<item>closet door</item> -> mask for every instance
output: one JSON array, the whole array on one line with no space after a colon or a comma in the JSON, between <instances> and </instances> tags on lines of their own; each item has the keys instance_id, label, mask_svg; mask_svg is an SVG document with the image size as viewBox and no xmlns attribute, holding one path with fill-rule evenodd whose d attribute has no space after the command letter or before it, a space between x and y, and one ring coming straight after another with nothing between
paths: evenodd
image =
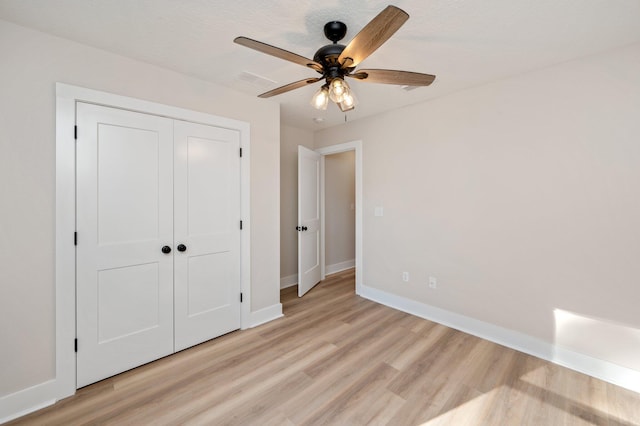
<instances>
[{"instance_id":1,"label":"closet door","mask_svg":"<svg viewBox=\"0 0 640 426\"><path fill-rule=\"evenodd\" d=\"M240 296L240 178L239 131L179 121L174 122L175 164L174 210L175 222L175 350L180 350L240 328L241 309Z\"/></svg>"},{"instance_id":2,"label":"closet door","mask_svg":"<svg viewBox=\"0 0 640 426\"><path fill-rule=\"evenodd\" d=\"M173 215L173 121L165 118L88 104L78 103L77 108L78 137L77 146L77 329L78 344L77 365L77 387L83 386L169 354L173 352L173 250Z\"/></svg>"}]
</instances>

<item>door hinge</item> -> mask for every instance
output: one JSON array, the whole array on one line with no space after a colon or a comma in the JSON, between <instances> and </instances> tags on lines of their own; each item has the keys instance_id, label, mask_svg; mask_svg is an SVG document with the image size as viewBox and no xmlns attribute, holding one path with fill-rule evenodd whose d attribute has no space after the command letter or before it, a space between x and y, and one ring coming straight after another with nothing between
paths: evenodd
<instances>
[{"instance_id":1,"label":"door hinge","mask_svg":"<svg viewBox=\"0 0 640 426\"><path fill-rule=\"evenodd\" d=\"M240 296L240 301L242 304L243 300L243 294L241 291Z\"/></svg>"},{"instance_id":2,"label":"door hinge","mask_svg":"<svg viewBox=\"0 0 640 426\"><path fill-rule=\"evenodd\" d=\"M74 125L74 139L77 140L78 130L77 125Z\"/></svg>"},{"instance_id":3,"label":"door hinge","mask_svg":"<svg viewBox=\"0 0 640 426\"><path fill-rule=\"evenodd\" d=\"M240 230L244 229L243 228L243 222L244 221L240 220Z\"/></svg>"},{"instance_id":4,"label":"door hinge","mask_svg":"<svg viewBox=\"0 0 640 426\"><path fill-rule=\"evenodd\" d=\"M243 155L243 149L241 148L239 148L239 156L242 157Z\"/></svg>"},{"instance_id":5,"label":"door hinge","mask_svg":"<svg viewBox=\"0 0 640 426\"><path fill-rule=\"evenodd\" d=\"M74 350L77 354L78 350L78 340L76 337L74 340Z\"/></svg>"},{"instance_id":6,"label":"door hinge","mask_svg":"<svg viewBox=\"0 0 640 426\"><path fill-rule=\"evenodd\" d=\"M77 246L78 240L77 232L74 232L74 246Z\"/></svg>"}]
</instances>

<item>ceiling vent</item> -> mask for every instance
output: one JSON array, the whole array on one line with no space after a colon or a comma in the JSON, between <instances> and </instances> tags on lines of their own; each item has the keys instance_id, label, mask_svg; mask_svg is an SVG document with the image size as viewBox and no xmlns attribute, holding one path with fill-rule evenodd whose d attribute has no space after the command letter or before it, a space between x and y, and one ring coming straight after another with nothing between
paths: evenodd
<instances>
[{"instance_id":1,"label":"ceiling vent","mask_svg":"<svg viewBox=\"0 0 640 426\"><path fill-rule=\"evenodd\" d=\"M266 88L272 87L277 84L277 82L262 76L246 71L241 71L238 76L238 80L245 82L257 87L265 89Z\"/></svg>"}]
</instances>

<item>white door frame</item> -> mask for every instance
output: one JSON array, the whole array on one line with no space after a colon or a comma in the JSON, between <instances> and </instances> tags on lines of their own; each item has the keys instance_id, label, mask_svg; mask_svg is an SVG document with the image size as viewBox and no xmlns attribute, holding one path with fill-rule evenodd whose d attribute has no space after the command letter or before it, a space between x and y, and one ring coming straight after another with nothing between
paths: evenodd
<instances>
[{"instance_id":1,"label":"white door frame","mask_svg":"<svg viewBox=\"0 0 640 426\"><path fill-rule=\"evenodd\" d=\"M358 140L321 148L314 150L324 156L355 150L355 206L356 210L355 215L355 244L356 286L355 291L357 295L361 294L363 285L362 281L363 267L363 210L362 206L363 196L363 186L362 171L363 167L362 156L362 140ZM324 161L321 164L321 269L321 279L325 279L325 258L325 186L324 182L325 178Z\"/></svg>"},{"instance_id":2,"label":"white door frame","mask_svg":"<svg viewBox=\"0 0 640 426\"><path fill-rule=\"evenodd\" d=\"M240 183L241 187L241 218L243 222L243 231L241 235L241 288L243 295L241 314L241 329L250 327L251 286L250 263L250 130L249 123L166 105L60 83L56 83L56 235L55 243L56 333L56 358L55 395L58 400L74 394L76 390L76 360L74 348L74 340L76 336L76 279L75 275L76 267L74 237L76 218L76 202L75 143L76 103L80 101L191 122L235 130L239 132L242 155Z\"/></svg>"}]
</instances>

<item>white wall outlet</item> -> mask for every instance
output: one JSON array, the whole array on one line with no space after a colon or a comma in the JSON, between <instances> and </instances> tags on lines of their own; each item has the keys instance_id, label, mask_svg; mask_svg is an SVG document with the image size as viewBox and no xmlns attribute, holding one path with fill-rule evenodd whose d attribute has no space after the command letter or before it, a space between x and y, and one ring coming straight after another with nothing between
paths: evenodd
<instances>
[{"instance_id":1,"label":"white wall outlet","mask_svg":"<svg viewBox=\"0 0 640 426\"><path fill-rule=\"evenodd\" d=\"M437 279L434 277L433 276L429 276L428 281L429 288L434 289L438 288L437 287Z\"/></svg>"},{"instance_id":2,"label":"white wall outlet","mask_svg":"<svg viewBox=\"0 0 640 426\"><path fill-rule=\"evenodd\" d=\"M405 282L409 282L409 272L402 272L402 280Z\"/></svg>"},{"instance_id":3,"label":"white wall outlet","mask_svg":"<svg viewBox=\"0 0 640 426\"><path fill-rule=\"evenodd\" d=\"M382 217L384 215L384 211L383 207L375 207L374 212L374 216L378 217Z\"/></svg>"}]
</instances>

